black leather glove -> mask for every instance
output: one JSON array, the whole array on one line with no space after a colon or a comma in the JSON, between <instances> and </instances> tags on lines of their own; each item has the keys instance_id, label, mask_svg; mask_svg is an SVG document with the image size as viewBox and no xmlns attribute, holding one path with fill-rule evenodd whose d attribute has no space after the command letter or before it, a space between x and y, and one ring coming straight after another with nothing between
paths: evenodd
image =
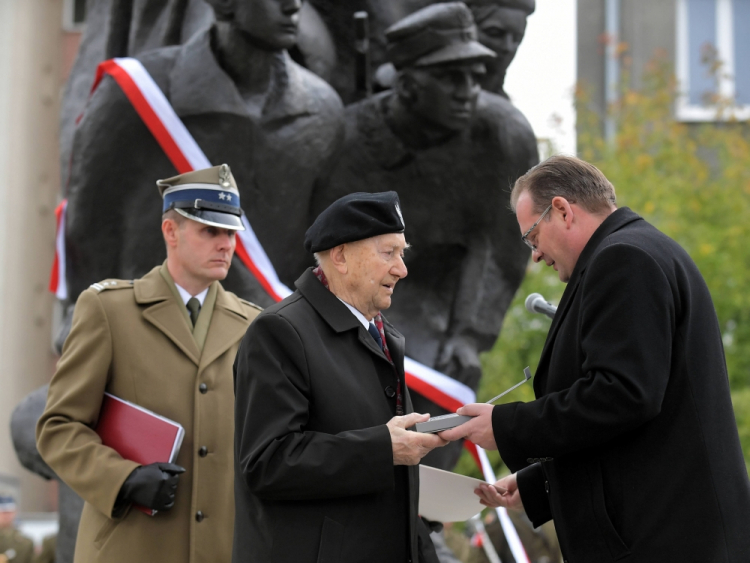
<instances>
[{"instance_id":1,"label":"black leather glove","mask_svg":"<svg viewBox=\"0 0 750 563\"><path fill-rule=\"evenodd\" d=\"M186 469L174 464L161 462L138 467L128 476L121 488L116 505L121 505L125 503L133 503L159 511L165 511L170 509L174 506L176 490L179 476Z\"/></svg>"}]
</instances>

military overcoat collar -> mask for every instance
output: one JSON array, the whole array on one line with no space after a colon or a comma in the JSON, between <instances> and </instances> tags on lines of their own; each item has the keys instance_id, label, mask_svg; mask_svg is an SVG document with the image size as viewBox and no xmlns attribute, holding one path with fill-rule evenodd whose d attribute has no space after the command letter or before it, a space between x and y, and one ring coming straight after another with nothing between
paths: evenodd
<instances>
[{"instance_id":1,"label":"military overcoat collar","mask_svg":"<svg viewBox=\"0 0 750 563\"><path fill-rule=\"evenodd\" d=\"M294 284L300 293L335 332L340 333L351 330L357 330L359 342L370 351L387 362L385 354L362 324L342 302L318 280L310 267L302 275ZM384 327L389 350L396 366L403 366L405 338L383 317Z\"/></svg>"},{"instance_id":2,"label":"military overcoat collar","mask_svg":"<svg viewBox=\"0 0 750 563\"><path fill-rule=\"evenodd\" d=\"M545 374L550 357L552 344L562 322L568 310L589 262L604 239L632 222L643 219L627 207L623 207L616 210L606 218L593 234L582 251L574 268L569 281L561 299L549 330L541 356L537 373ZM538 397L543 391L543 385L546 380L545 376L540 378L535 377L534 384L535 391Z\"/></svg>"},{"instance_id":3,"label":"military overcoat collar","mask_svg":"<svg viewBox=\"0 0 750 563\"><path fill-rule=\"evenodd\" d=\"M211 113L230 113L249 119L249 115L242 97L232 79L218 64L211 48L213 27L193 36L180 50L170 74L169 85L169 98L176 113L181 117ZM304 86L303 69L293 62L285 50L273 54L271 91L276 94L266 100L261 121L266 122L295 116L320 113L320 102L316 96L311 96Z\"/></svg>"},{"instance_id":4,"label":"military overcoat collar","mask_svg":"<svg viewBox=\"0 0 750 563\"><path fill-rule=\"evenodd\" d=\"M181 310L184 304L177 301L166 281L159 273L160 265L141 278L134 281L134 295L136 303L143 306L143 317L163 333L202 370L243 337L248 325L248 317L237 297L224 291L219 282L212 282L218 285L213 314L202 354L199 349Z\"/></svg>"}]
</instances>

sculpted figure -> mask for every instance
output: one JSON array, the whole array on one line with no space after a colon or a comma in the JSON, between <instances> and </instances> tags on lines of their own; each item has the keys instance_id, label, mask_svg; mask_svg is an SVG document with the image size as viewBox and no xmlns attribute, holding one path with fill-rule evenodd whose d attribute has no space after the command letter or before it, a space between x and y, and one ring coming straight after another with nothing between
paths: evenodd
<instances>
[{"instance_id":1,"label":"sculpted figure","mask_svg":"<svg viewBox=\"0 0 750 563\"><path fill-rule=\"evenodd\" d=\"M409 273L394 296L390 316L406 337L407 355L476 389L481 373L478 353L490 348L496 340L506 310L523 277L529 253L517 235L517 224L509 208L509 185L538 161L535 137L526 119L504 98L482 90L479 83L494 53L477 42L471 11L459 2L427 6L387 29L388 55L398 72L394 88L346 108L346 137L343 152L329 183L315 194L314 209L319 211L344 194L361 191L375 192L395 190L399 193L404 216L409 218L412 247L407 254ZM430 453L430 464L451 468L461 450L444 448ZM441 415L440 409L415 393L414 409Z\"/></svg>"},{"instance_id":2,"label":"sculpted figure","mask_svg":"<svg viewBox=\"0 0 750 563\"><path fill-rule=\"evenodd\" d=\"M525 34L527 17L535 11L535 0L467 0L467 4L472 11L478 30L478 38L481 43L494 51L497 56L486 63L486 73L480 81L483 89L509 98L504 89L504 83L507 70L515 56L518 48Z\"/></svg>"},{"instance_id":3,"label":"sculpted figure","mask_svg":"<svg viewBox=\"0 0 750 563\"><path fill-rule=\"evenodd\" d=\"M217 21L182 45L148 51L138 56L211 163L228 162L247 202L247 216L282 280L290 286L310 260L301 246L315 180L326 178L343 136L341 100L327 83L291 60L286 50L295 44L301 0L211 0ZM153 178L174 176L175 170L115 81L105 76L90 101L74 135L68 191L67 254L67 281L72 301L93 282L110 277L137 278L165 257L159 230L158 196L152 188ZM240 296L265 305L272 301L237 259L224 285Z\"/></svg>"}]
</instances>

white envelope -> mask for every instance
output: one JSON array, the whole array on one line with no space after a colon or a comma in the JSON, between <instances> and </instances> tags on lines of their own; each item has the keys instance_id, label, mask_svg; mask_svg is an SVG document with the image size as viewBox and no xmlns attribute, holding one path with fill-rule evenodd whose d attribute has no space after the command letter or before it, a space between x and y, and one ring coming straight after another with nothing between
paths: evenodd
<instances>
[{"instance_id":1,"label":"white envelope","mask_svg":"<svg viewBox=\"0 0 750 563\"><path fill-rule=\"evenodd\" d=\"M450 522L465 521L478 513L486 507L480 503L479 497L473 492L483 481L420 464L420 481L419 514L429 520L441 522Z\"/></svg>"}]
</instances>

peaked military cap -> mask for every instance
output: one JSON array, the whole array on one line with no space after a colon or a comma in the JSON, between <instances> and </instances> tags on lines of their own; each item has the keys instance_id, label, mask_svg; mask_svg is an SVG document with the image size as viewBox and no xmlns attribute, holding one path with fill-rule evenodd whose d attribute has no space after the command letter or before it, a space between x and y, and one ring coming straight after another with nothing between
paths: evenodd
<instances>
[{"instance_id":1,"label":"peaked military cap","mask_svg":"<svg viewBox=\"0 0 750 563\"><path fill-rule=\"evenodd\" d=\"M163 199L163 212L173 209L181 215L189 219L212 226L234 230L244 230L241 218L240 195L234 178L228 165L223 164L210 168L193 171L162 180L157 180L157 186Z\"/></svg>"},{"instance_id":2,"label":"peaked military cap","mask_svg":"<svg viewBox=\"0 0 750 563\"><path fill-rule=\"evenodd\" d=\"M11 512L16 510L16 505L15 500L12 496L6 495L0 495L0 512Z\"/></svg>"},{"instance_id":3,"label":"peaked military cap","mask_svg":"<svg viewBox=\"0 0 750 563\"><path fill-rule=\"evenodd\" d=\"M339 245L384 234L404 232L405 227L398 195L394 190L381 193L353 193L338 199L320 214L306 232L304 244L306 250L313 253L333 248Z\"/></svg>"},{"instance_id":4,"label":"peaked military cap","mask_svg":"<svg viewBox=\"0 0 750 563\"><path fill-rule=\"evenodd\" d=\"M477 31L471 11L463 2L450 2L430 5L404 18L387 29L385 33L387 41L387 51L390 62L399 70L408 67L420 67L465 60L495 58L495 53L477 41Z\"/></svg>"},{"instance_id":5,"label":"peaked military cap","mask_svg":"<svg viewBox=\"0 0 750 563\"><path fill-rule=\"evenodd\" d=\"M535 0L466 0L466 3L470 6L494 6L504 8L516 9L524 12L528 15L532 14L535 10Z\"/></svg>"}]
</instances>

